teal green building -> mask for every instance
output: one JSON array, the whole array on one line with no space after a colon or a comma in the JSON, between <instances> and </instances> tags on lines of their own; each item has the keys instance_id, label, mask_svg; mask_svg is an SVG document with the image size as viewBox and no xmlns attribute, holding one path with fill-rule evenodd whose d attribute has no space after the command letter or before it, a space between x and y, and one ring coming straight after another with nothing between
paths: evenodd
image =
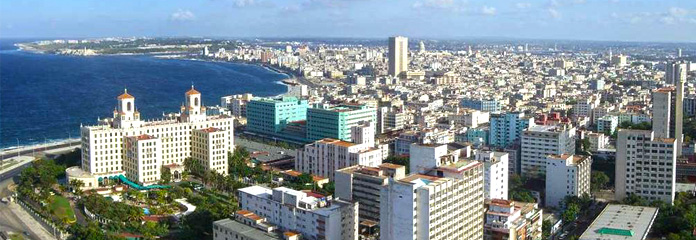
<instances>
[{"instance_id":1,"label":"teal green building","mask_svg":"<svg viewBox=\"0 0 696 240\"><path fill-rule=\"evenodd\" d=\"M363 105L341 105L333 107L325 107L309 108L307 111L307 126L306 137L308 141L314 141L326 138L340 139L346 141L351 141L351 127L359 125L362 122L372 121L374 127L376 124L376 109Z\"/></svg>"},{"instance_id":2,"label":"teal green building","mask_svg":"<svg viewBox=\"0 0 696 240\"><path fill-rule=\"evenodd\" d=\"M247 104L247 122L246 131L259 134L266 135L284 137L281 133L291 122L303 121L307 119L308 100L300 99L293 97L280 97L278 98L255 98ZM304 136L298 136L300 140L304 140ZM298 137L288 136L293 139Z\"/></svg>"}]
</instances>

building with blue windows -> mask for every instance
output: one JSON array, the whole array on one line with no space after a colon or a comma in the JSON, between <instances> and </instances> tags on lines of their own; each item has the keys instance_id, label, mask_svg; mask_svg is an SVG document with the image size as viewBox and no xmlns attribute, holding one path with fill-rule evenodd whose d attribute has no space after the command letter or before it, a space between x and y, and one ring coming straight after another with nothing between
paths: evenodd
<instances>
[{"instance_id":1,"label":"building with blue windows","mask_svg":"<svg viewBox=\"0 0 696 240\"><path fill-rule=\"evenodd\" d=\"M351 142L351 127L356 126L364 122L372 122L373 129L377 122L377 113L376 109L360 104L358 105L348 104L328 107L322 106L307 109L307 122L306 139L309 141L314 141L326 138L338 139ZM374 134L376 130L374 128L372 132Z\"/></svg>"},{"instance_id":2,"label":"building with blue windows","mask_svg":"<svg viewBox=\"0 0 696 240\"><path fill-rule=\"evenodd\" d=\"M521 134L525 129L534 124L534 119L531 117L525 116L525 114L520 112L510 112L508 113L491 114L489 126L489 135L488 139L489 145L503 148L512 144L519 139Z\"/></svg>"},{"instance_id":3,"label":"building with blue windows","mask_svg":"<svg viewBox=\"0 0 696 240\"><path fill-rule=\"evenodd\" d=\"M307 120L308 100L300 99L293 97L280 97L278 98L253 98L247 105L247 122L246 131L267 136L275 136L283 138L288 137L295 140L304 140L304 136L294 137L281 133L290 125L295 122Z\"/></svg>"},{"instance_id":4,"label":"building with blue windows","mask_svg":"<svg viewBox=\"0 0 696 240\"><path fill-rule=\"evenodd\" d=\"M493 99L470 98L466 98L461 101L461 103L462 107L469 108L481 111L493 112L497 112L501 110L501 106L499 102L497 100Z\"/></svg>"}]
</instances>

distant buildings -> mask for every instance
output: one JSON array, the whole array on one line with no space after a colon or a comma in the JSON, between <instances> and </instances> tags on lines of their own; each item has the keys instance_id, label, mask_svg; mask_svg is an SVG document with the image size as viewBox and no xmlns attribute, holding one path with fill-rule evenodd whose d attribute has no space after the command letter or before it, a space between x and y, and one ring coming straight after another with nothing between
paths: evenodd
<instances>
[{"instance_id":1,"label":"distant buildings","mask_svg":"<svg viewBox=\"0 0 696 240\"><path fill-rule=\"evenodd\" d=\"M490 145L496 147L506 147L514 143L519 139L522 132L530 126L534 125L534 119L531 117L527 117L524 113L516 112L507 113L491 114L490 119L489 135L488 140Z\"/></svg>"},{"instance_id":2,"label":"distant buildings","mask_svg":"<svg viewBox=\"0 0 696 240\"><path fill-rule=\"evenodd\" d=\"M616 67L623 67L628 65L627 60L628 57L625 55L617 55L611 57L611 64Z\"/></svg>"},{"instance_id":3,"label":"distant buildings","mask_svg":"<svg viewBox=\"0 0 696 240\"><path fill-rule=\"evenodd\" d=\"M408 63L409 65L408 56L408 38L400 36L396 36L394 37L390 37L389 40L388 48L389 66L388 71L389 75L396 77L400 76L408 71Z\"/></svg>"},{"instance_id":4,"label":"distant buildings","mask_svg":"<svg viewBox=\"0 0 696 240\"><path fill-rule=\"evenodd\" d=\"M560 124L556 125L538 125L530 127L522 133L521 148L521 175L529 177L544 178L546 173L546 156L553 154L557 155L570 154L575 154L575 127L569 124Z\"/></svg>"},{"instance_id":5,"label":"distant buildings","mask_svg":"<svg viewBox=\"0 0 696 240\"><path fill-rule=\"evenodd\" d=\"M307 100L300 99L293 97L281 97L279 98L255 98L247 103L247 123L246 130L250 132L271 136L288 137L288 135L281 134L289 124L293 122L302 121L306 120L308 104ZM304 136L299 136L300 139L304 140Z\"/></svg>"},{"instance_id":6,"label":"distant buildings","mask_svg":"<svg viewBox=\"0 0 696 240\"><path fill-rule=\"evenodd\" d=\"M499 112L501 109L500 103L497 100L493 99L470 98L464 98L466 99L462 99L461 104L462 107L469 108L482 111L495 112Z\"/></svg>"},{"instance_id":7,"label":"distant buildings","mask_svg":"<svg viewBox=\"0 0 696 240\"><path fill-rule=\"evenodd\" d=\"M580 197L584 194L590 194L590 179L592 159L588 156L572 155L565 154L563 155L548 155L546 161L545 202L545 206L550 207L558 207L566 196L576 196Z\"/></svg>"},{"instance_id":8,"label":"distant buildings","mask_svg":"<svg viewBox=\"0 0 696 240\"><path fill-rule=\"evenodd\" d=\"M328 200L323 196L312 193L294 190L283 187L271 189L259 186L250 186L239 190L239 208L247 210L267 220L271 224L275 225L282 231L291 231L301 234L303 239L317 240L322 239L358 239L358 203L351 203L340 200Z\"/></svg>"},{"instance_id":9,"label":"distant buildings","mask_svg":"<svg viewBox=\"0 0 696 240\"><path fill-rule=\"evenodd\" d=\"M332 138L347 141L351 141L351 127L368 122L372 122L372 133L376 132L375 127L377 122L376 115L376 109L363 105L341 105L337 106L320 108L311 108L307 109L307 140L314 141L325 138Z\"/></svg>"},{"instance_id":10,"label":"distant buildings","mask_svg":"<svg viewBox=\"0 0 696 240\"><path fill-rule=\"evenodd\" d=\"M670 204L674 202L675 194L677 151L676 140L673 138L658 138L656 133L646 130L636 130L620 129L618 132L616 159L616 169L615 192L617 201L623 199L631 193L651 201L656 200L660 200Z\"/></svg>"}]
</instances>

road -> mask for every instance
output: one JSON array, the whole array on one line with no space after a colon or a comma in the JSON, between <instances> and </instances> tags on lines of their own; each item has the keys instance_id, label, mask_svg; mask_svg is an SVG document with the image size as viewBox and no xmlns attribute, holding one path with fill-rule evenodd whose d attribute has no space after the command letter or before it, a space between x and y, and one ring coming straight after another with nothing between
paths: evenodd
<instances>
[{"instance_id":1,"label":"road","mask_svg":"<svg viewBox=\"0 0 696 240\"><path fill-rule=\"evenodd\" d=\"M79 147L78 141L72 141L68 142L46 145L42 145L32 146L24 149L18 150L12 150L6 151L0 154L0 159L5 159L13 157L20 155L31 155L32 153L36 153L63 148L71 147Z\"/></svg>"},{"instance_id":2,"label":"road","mask_svg":"<svg viewBox=\"0 0 696 240\"><path fill-rule=\"evenodd\" d=\"M9 231L21 234L25 232L29 233L30 237L25 237L25 239L35 239L39 240L46 239L53 239L51 235L35 220L18 205L14 203L0 203L0 231ZM6 179L0 182L0 198L10 197L11 193L8 189L8 186L15 183L12 178Z\"/></svg>"}]
</instances>

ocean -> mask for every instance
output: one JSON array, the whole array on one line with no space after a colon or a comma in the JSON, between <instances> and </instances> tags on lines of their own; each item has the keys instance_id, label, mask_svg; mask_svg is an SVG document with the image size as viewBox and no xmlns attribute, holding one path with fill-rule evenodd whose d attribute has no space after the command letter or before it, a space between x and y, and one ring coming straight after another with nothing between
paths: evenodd
<instances>
[{"instance_id":1,"label":"ocean","mask_svg":"<svg viewBox=\"0 0 696 240\"><path fill-rule=\"evenodd\" d=\"M96 123L98 118L111 117L117 102L115 98L127 88L129 93L136 98L135 104L143 119L160 118L163 113L178 112L180 106L184 101L184 93L193 86L202 93L203 104L209 106L219 105L221 96L245 93L251 93L257 96L274 96L285 92L286 87L278 82L288 76L256 65L225 62L214 62L157 58L150 56L92 56L88 57L41 54L20 51L12 44L30 40L16 40L0 39L0 149L11 147L58 141L78 137L80 125L91 125Z\"/></svg>"}]
</instances>

